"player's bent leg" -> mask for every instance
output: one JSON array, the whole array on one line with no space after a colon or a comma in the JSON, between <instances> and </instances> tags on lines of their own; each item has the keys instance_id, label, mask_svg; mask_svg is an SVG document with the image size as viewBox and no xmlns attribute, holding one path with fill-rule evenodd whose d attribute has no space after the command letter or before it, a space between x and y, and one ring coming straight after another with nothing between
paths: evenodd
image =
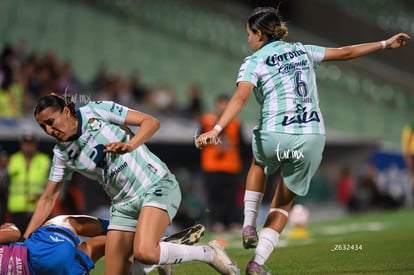
<instances>
[{"instance_id":1,"label":"player's bent leg","mask_svg":"<svg viewBox=\"0 0 414 275\"><path fill-rule=\"evenodd\" d=\"M59 215L46 221L44 225L48 225L52 224L65 227L73 231L76 235L80 235L88 237L94 237L92 236L102 235L106 234L109 221L104 219L99 218L87 215Z\"/></svg>"},{"instance_id":2,"label":"player's bent leg","mask_svg":"<svg viewBox=\"0 0 414 275\"><path fill-rule=\"evenodd\" d=\"M205 230L204 226L200 224L196 224L192 226L184 229L168 236L162 238L161 241L164 241L174 243L191 245L197 243L204 234ZM131 268L131 275L143 275L148 273L157 268L159 275L169 275L173 274L173 269L171 264L161 265L146 265L140 262L133 258L133 262Z\"/></svg>"},{"instance_id":3,"label":"player's bent leg","mask_svg":"<svg viewBox=\"0 0 414 275\"><path fill-rule=\"evenodd\" d=\"M236 264L227 254L217 241L211 241L208 245L198 246L193 246L163 242L160 243L161 251L160 260L160 264L174 264L183 263L191 261L200 261L208 264L216 270L222 274L239 274L239 270Z\"/></svg>"},{"instance_id":4,"label":"player's bent leg","mask_svg":"<svg viewBox=\"0 0 414 275\"><path fill-rule=\"evenodd\" d=\"M252 160L246 179L246 190L253 191L261 193L264 193L266 185L267 176L264 172L264 170L262 166L257 163L257 162L253 156Z\"/></svg>"},{"instance_id":5,"label":"player's bent leg","mask_svg":"<svg viewBox=\"0 0 414 275\"><path fill-rule=\"evenodd\" d=\"M68 219L70 223L75 230L78 235L87 236L87 237L91 237L99 235L104 235L107 233L107 229L109 224L109 220L99 218L91 216L83 215L72 215L74 216L69 216Z\"/></svg>"},{"instance_id":6,"label":"player's bent leg","mask_svg":"<svg viewBox=\"0 0 414 275\"><path fill-rule=\"evenodd\" d=\"M141 210L136 229L133 250L134 256L137 260L146 264L158 264L160 255L160 248L159 243L162 236L170 222L170 219L166 211L152 206L144 206Z\"/></svg>"},{"instance_id":7,"label":"player's bent leg","mask_svg":"<svg viewBox=\"0 0 414 275\"><path fill-rule=\"evenodd\" d=\"M280 233L281 233L286 225L288 218L288 214L296 197L296 194L294 193L285 185L282 179L280 183L276 188L275 193L272 200L270 208L271 208L266 221L264 227L269 227Z\"/></svg>"},{"instance_id":8,"label":"player's bent leg","mask_svg":"<svg viewBox=\"0 0 414 275\"><path fill-rule=\"evenodd\" d=\"M105 275L120 275L127 274L130 267L130 263L129 259L132 254L132 245L134 237L134 232L114 230L108 230L105 251Z\"/></svg>"},{"instance_id":9,"label":"player's bent leg","mask_svg":"<svg viewBox=\"0 0 414 275\"><path fill-rule=\"evenodd\" d=\"M205 230L204 226L200 224L196 224L192 226L184 229L169 236L163 237L162 241L180 244L192 245L198 242L204 234ZM158 267L158 274L161 275L172 275L173 273L173 269L171 264L167 264Z\"/></svg>"},{"instance_id":10,"label":"player's bent leg","mask_svg":"<svg viewBox=\"0 0 414 275\"><path fill-rule=\"evenodd\" d=\"M267 177L262 167L257 163L253 156L253 159L247 176L246 183L246 189L244 197L244 217L242 235L242 242L244 249L253 248L257 246L258 238L256 228L256 222L260 206L263 198Z\"/></svg>"},{"instance_id":11,"label":"player's bent leg","mask_svg":"<svg viewBox=\"0 0 414 275\"><path fill-rule=\"evenodd\" d=\"M92 237L78 245L78 249L82 251L87 255L94 261L92 262L96 262L105 255L105 250L106 236L102 235L100 236Z\"/></svg>"},{"instance_id":12,"label":"player's bent leg","mask_svg":"<svg viewBox=\"0 0 414 275\"><path fill-rule=\"evenodd\" d=\"M169 217L166 211L150 206L145 206L141 211L137 226L137 230L134 241L134 256L140 261L149 264L155 264L164 265L182 263L196 260L204 262L209 264L224 274L237 274L238 268L234 263L227 255L222 248L220 250L218 245L212 244L205 246L193 246L161 241L159 242L160 236L162 235L169 223Z\"/></svg>"},{"instance_id":13,"label":"player's bent leg","mask_svg":"<svg viewBox=\"0 0 414 275\"><path fill-rule=\"evenodd\" d=\"M277 187L271 204L271 208L264 226L259 235L259 240L253 256L248 265L246 270L246 274L256 275L257 274L269 274L264 269L264 264L277 245L280 234L283 230L287 222L288 213L293 203L296 194L288 189L282 180Z\"/></svg>"}]
</instances>

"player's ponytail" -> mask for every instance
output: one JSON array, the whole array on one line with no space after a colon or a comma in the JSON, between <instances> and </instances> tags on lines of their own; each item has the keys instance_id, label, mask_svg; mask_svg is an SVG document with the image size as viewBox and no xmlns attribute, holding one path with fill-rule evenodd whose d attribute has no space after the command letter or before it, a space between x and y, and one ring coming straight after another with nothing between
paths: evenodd
<instances>
[{"instance_id":1,"label":"player's ponytail","mask_svg":"<svg viewBox=\"0 0 414 275\"><path fill-rule=\"evenodd\" d=\"M278 9L271 7L260 7L255 9L251 16L248 18L247 23L251 31L255 34L259 29L263 35L267 37L267 39L276 39L281 40L287 35L288 31L286 24L283 21Z\"/></svg>"},{"instance_id":2,"label":"player's ponytail","mask_svg":"<svg viewBox=\"0 0 414 275\"><path fill-rule=\"evenodd\" d=\"M276 26L272 35L272 38L276 39L281 40L288 34L288 30L284 23L282 23L281 26Z\"/></svg>"}]
</instances>

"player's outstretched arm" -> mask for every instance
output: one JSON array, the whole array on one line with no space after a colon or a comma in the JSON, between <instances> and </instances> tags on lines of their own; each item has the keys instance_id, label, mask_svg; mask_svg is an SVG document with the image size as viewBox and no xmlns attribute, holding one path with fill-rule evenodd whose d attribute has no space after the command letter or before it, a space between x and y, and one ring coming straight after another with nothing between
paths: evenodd
<instances>
[{"instance_id":1,"label":"player's outstretched arm","mask_svg":"<svg viewBox=\"0 0 414 275\"><path fill-rule=\"evenodd\" d=\"M324 61L343 60L347 60L360 57L383 49L394 49L398 48L403 47L410 38L410 36L404 33L400 33L393 36L386 40L361 44L347 46L339 48L327 48L325 54Z\"/></svg>"},{"instance_id":2,"label":"player's outstretched arm","mask_svg":"<svg viewBox=\"0 0 414 275\"><path fill-rule=\"evenodd\" d=\"M60 190L64 182L55 182L49 180L44 191L38 201L36 207L35 211L23 236L23 237L27 239L31 233L41 226L46 220L51 213L56 201L57 197L59 196Z\"/></svg>"},{"instance_id":3,"label":"player's outstretched arm","mask_svg":"<svg viewBox=\"0 0 414 275\"><path fill-rule=\"evenodd\" d=\"M217 144L218 138L217 138L223 128L227 127L228 124L241 112L248 100L250 95L253 90L254 86L250 83L246 81L239 82L236 90L234 94L230 100L223 113L218 120L217 123L213 129L209 131L203 133L198 136L195 141L195 146L200 149L209 144Z\"/></svg>"},{"instance_id":4,"label":"player's outstretched arm","mask_svg":"<svg viewBox=\"0 0 414 275\"><path fill-rule=\"evenodd\" d=\"M106 236L102 235L100 236L93 237L85 241L78 245L78 249L82 251L88 255L95 263L102 257L104 256L105 252L105 248Z\"/></svg>"}]
</instances>

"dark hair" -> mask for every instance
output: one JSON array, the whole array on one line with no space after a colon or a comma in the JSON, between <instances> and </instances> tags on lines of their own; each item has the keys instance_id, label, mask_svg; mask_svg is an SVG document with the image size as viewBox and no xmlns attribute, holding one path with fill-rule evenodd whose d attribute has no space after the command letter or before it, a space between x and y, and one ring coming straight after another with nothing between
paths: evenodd
<instances>
[{"instance_id":1,"label":"dark hair","mask_svg":"<svg viewBox=\"0 0 414 275\"><path fill-rule=\"evenodd\" d=\"M254 11L250 16L247 21L248 26L253 33L256 33L259 29L265 37L266 36L269 39L277 39L281 40L288 33L286 25L283 21L278 9L271 7L257 7Z\"/></svg>"},{"instance_id":2,"label":"dark hair","mask_svg":"<svg viewBox=\"0 0 414 275\"><path fill-rule=\"evenodd\" d=\"M52 93L52 94L45 96L41 97L38 102L34 109L34 114L35 116L50 106L54 111L58 111L62 112L64 108L65 107L69 107L70 111L73 116L75 116L75 105L73 101L72 100L71 96L67 96L65 97Z\"/></svg>"}]
</instances>

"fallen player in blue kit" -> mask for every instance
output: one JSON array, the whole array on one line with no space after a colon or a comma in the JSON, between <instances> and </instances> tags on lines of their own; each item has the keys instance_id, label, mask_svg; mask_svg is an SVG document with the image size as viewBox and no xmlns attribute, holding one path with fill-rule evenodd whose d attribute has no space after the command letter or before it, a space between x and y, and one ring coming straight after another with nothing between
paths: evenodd
<instances>
[{"instance_id":1,"label":"fallen player in blue kit","mask_svg":"<svg viewBox=\"0 0 414 275\"><path fill-rule=\"evenodd\" d=\"M0 274L22 275L29 274L40 274L44 275L69 274L74 275L79 274L88 274L93 269L94 265L104 254L107 229L109 221L107 220L85 215L61 215L49 220L42 226L33 232L27 240L21 240L21 232L13 223L6 223L0 226ZM192 227L187 228L163 239L166 241L191 244L196 243L204 233L204 226L199 224ZM144 274L156 266L134 265L134 273ZM86 241L81 241L79 236L87 237ZM158 270L165 274L163 267ZM144 271L139 271L140 267Z\"/></svg>"}]
</instances>

